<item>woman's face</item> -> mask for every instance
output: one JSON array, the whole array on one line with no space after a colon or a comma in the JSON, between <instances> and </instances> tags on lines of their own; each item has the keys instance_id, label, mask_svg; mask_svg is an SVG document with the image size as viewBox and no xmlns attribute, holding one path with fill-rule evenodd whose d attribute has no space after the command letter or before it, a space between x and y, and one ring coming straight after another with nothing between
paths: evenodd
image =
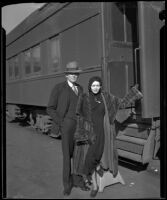
<instances>
[{"instance_id":1,"label":"woman's face","mask_svg":"<svg viewBox=\"0 0 167 200\"><path fill-rule=\"evenodd\" d=\"M91 91L95 94L97 94L99 91L101 87L100 84L100 82L96 81L94 81L91 86Z\"/></svg>"}]
</instances>

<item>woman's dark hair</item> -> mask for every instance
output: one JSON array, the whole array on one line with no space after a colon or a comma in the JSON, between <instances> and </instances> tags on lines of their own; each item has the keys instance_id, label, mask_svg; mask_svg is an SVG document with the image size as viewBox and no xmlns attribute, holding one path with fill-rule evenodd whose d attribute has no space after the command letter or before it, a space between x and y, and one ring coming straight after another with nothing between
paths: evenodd
<instances>
[{"instance_id":1,"label":"woman's dark hair","mask_svg":"<svg viewBox=\"0 0 167 200\"><path fill-rule=\"evenodd\" d=\"M101 87L102 85L102 81L100 77L96 76L93 77L89 79L88 88L89 93L91 90L91 86L94 81L98 81L100 84Z\"/></svg>"}]
</instances>

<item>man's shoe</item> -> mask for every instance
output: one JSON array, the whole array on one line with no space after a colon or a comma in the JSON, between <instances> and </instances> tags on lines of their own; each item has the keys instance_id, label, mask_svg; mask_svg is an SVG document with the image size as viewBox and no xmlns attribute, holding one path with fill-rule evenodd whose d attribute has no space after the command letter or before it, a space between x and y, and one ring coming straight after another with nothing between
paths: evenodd
<instances>
[{"instance_id":1,"label":"man's shoe","mask_svg":"<svg viewBox=\"0 0 167 200\"><path fill-rule=\"evenodd\" d=\"M63 193L64 196L69 196L71 194L71 190L64 190Z\"/></svg>"},{"instance_id":2,"label":"man's shoe","mask_svg":"<svg viewBox=\"0 0 167 200\"><path fill-rule=\"evenodd\" d=\"M50 133L49 136L53 138L60 139L61 139L61 134L58 134L56 135L52 133Z\"/></svg>"},{"instance_id":3,"label":"man's shoe","mask_svg":"<svg viewBox=\"0 0 167 200\"><path fill-rule=\"evenodd\" d=\"M68 189L64 189L63 194L65 196L69 196L71 192L73 186L71 185Z\"/></svg>"}]
</instances>

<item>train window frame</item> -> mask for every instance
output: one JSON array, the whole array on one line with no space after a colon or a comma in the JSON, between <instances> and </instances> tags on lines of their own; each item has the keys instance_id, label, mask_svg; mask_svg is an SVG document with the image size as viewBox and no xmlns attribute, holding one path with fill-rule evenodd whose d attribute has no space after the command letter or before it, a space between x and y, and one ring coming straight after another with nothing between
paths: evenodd
<instances>
[{"instance_id":1,"label":"train window frame","mask_svg":"<svg viewBox=\"0 0 167 200\"><path fill-rule=\"evenodd\" d=\"M56 74L61 72L61 52L60 47L61 49L60 45L61 47L60 35L56 36L55 36L51 38L49 38L49 61L48 70L48 74ZM54 59L54 55L52 55L53 50L52 47L55 48L51 45L56 41L57 45L56 43L56 51L53 52L56 52L56 57L59 57L57 58L58 60L58 66L56 68L57 70L55 71L51 69L54 69L53 65L54 61L53 63Z\"/></svg>"},{"instance_id":2,"label":"train window frame","mask_svg":"<svg viewBox=\"0 0 167 200\"><path fill-rule=\"evenodd\" d=\"M124 27L124 20L125 22L124 16L119 9L123 9L121 8L123 7L119 8L121 6L117 3L119 2L113 2L111 5L110 11L111 13L111 23L112 37L114 41L120 42L124 42L125 37L124 34L125 36L124 30L125 32ZM118 32L121 34L123 35L120 35L115 32L116 28L120 25L121 25L119 29L119 31L121 27L121 31ZM116 22L115 24L115 19L119 20L116 27L115 26ZM122 18L121 20L119 17L119 16ZM119 14L116 13L118 12ZM119 39L117 38L120 37ZM116 14L116 18L115 16Z\"/></svg>"},{"instance_id":3,"label":"train window frame","mask_svg":"<svg viewBox=\"0 0 167 200\"><path fill-rule=\"evenodd\" d=\"M135 81L133 77L134 71L133 66L133 62L127 61L114 61L112 60L108 62L108 67L107 71L108 77L108 88L111 93L121 98L123 98L128 92L132 85L134 85ZM120 81L117 81L117 77L120 76ZM123 82L122 84L122 80L124 80Z\"/></svg>"},{"instance_id":4,"label":"train window frame","mask_svg":"<svg viewBox=\"0 0 167 200\"><path fill-rule=\"evenodd\" d=\"M126 7L130 4L127 2L113 2L112 6L114 5L115 6L120 8L118 9L121 9L123 13L122 12L123 16L123 40L119 40L115 39L114 33L112 31L113 39L113 43L124 43L131 44L135 42L136 44L137 42L137 35L136 36L135 41L134 42L132 37L130 41L128 38L128 33L129 35L128 28L128 20L127 13L128 13L127 11L128 7ZM111 21L111 26L113 26L114 22L114 20ZM131 6L136 6L136 7L137 8L137 6L138 5L133 5L135 4L129 6L133 7ZM135 18L137 22L137 13L135 17ZM135 29L136 33L137 33L137 27L136 25L136 31ZM113 8L113 7L111 7L111 13ZM133 32L132 27L131 28L131 32ZM113 27L112 30L114 30ZM138 10L136 9L136 11Z\"/></svg>"},{"instance_id":5,"label":"train window frame","mask_svg":"<svg viewBox=\"0 0 167 200\"><path fill-rule=\"evenodd\" d=\"M24 56L23 63L23 70L24 68L23 73L24 71L23 75L24 73L24 78L27 78L32 76L32 66L31 53L31 49L29 49L25 51L24 52L23 58ZM30 63L30 73L26 73L26 68L25 64L26 60L25 57L26 59L26 54L29 53L30 53L29 59Z\"/></svg>"},{"instance_id":6,"label":"train window frame","mask_svg":"<svg viewBox=\"0 0 167 200\"><path fill-rule=\"evenodd\" d=\"M13 67L14 79L19 79L20 78L20 74L19 61L19 56L17 55L13 57ZM16 66L15 65L17 59L17 63L18 67L17 65L18 69L18 73L16 76L15 69Z\"/></svg>"},{"instance_id":7,"label":"train window frame","mask_svg":"<svg viewBox=\"0 0 167 200\"><path fill-rule=\"evenodd\" d=\"M6 63L7 65L6 64L7 76L7 81L11 82L12 80L12 82L16 80L16 81L20 79L21 75L20 77L21 72L20 68L19 64L20 66L20 59L19 54L14 56L13 56L5 61L8 63ZM15 69L15 62L17 58L18 72L18 73L16 76ZM11 76L10 73L10 65L11 67Z\"/></svg>"},{"instance_id":8,"label":"train window frame","mask_svg":"<svg viewBox=\"0 0 167 200\"><path fill-rule=\"evenodd\" d=\"M13 58L11 58L7 60L8 64L8 77L9 81L15 80L14 79L14 69L13 62ZM10 73L10 67L11 69L11 76Z\"/></svg>"},{"instance_id":9,"label":"train window frame","mask_svg":"<svg viewBox=\"0 0 167 200\"><path fill-rule=\"evenodd\" d=\"M32 76L36 76L41 75L42 68L41 61L41 46L39 45L37 45L31 48L31 65L32 65L31 69L32 73L31 72ZM40 70L35 72L34 69L34 59L33 55L34 49L35 51L38 47L39 49L39 62Z\"/></svg>"},{"instance_id":10,"label":"train window frame","mask_svg":"<svg viewBox=\"0 0 167 200\"><path fill-rule=\"evenodd\" d=\"M36 45L28 49L23 52L24 53L23 56L23 73L24 79L27 79L36 77L41 76L42 69L41 54L41 45L39 44L37 45ZM39 47L40 51L40 62L39 60L40 64L40 70L36 72L34 72L34 68L33 61L34 61L33 56L33 50ZM29 58L30 62L30 73L26 73L25 64L25 57L26 53L29 53L30 54Z\"/></svg>"}]
</instances>

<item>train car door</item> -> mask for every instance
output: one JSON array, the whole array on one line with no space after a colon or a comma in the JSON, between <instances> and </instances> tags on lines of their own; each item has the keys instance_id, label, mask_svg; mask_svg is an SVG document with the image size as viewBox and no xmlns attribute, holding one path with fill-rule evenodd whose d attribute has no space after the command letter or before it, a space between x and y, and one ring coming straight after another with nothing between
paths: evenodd
<instances>
[{"instance_id":1,"label":"train car door","mask_svg":"<svg viewBox=\"0 0 167 200\"><path fill-rule=\"evenodd\" d=\"M119 97L123 97L127 93L131 86L132 86L136 83L140 84L140 79L138 71L137 60L138 47L139 47L138 41L137 26L138 22L137 13L137 2L108 2L106 3L102 3L101 8L102 18L103 52L103 77L105 89L115 95Z\"/></svg>"}]
</instances>

